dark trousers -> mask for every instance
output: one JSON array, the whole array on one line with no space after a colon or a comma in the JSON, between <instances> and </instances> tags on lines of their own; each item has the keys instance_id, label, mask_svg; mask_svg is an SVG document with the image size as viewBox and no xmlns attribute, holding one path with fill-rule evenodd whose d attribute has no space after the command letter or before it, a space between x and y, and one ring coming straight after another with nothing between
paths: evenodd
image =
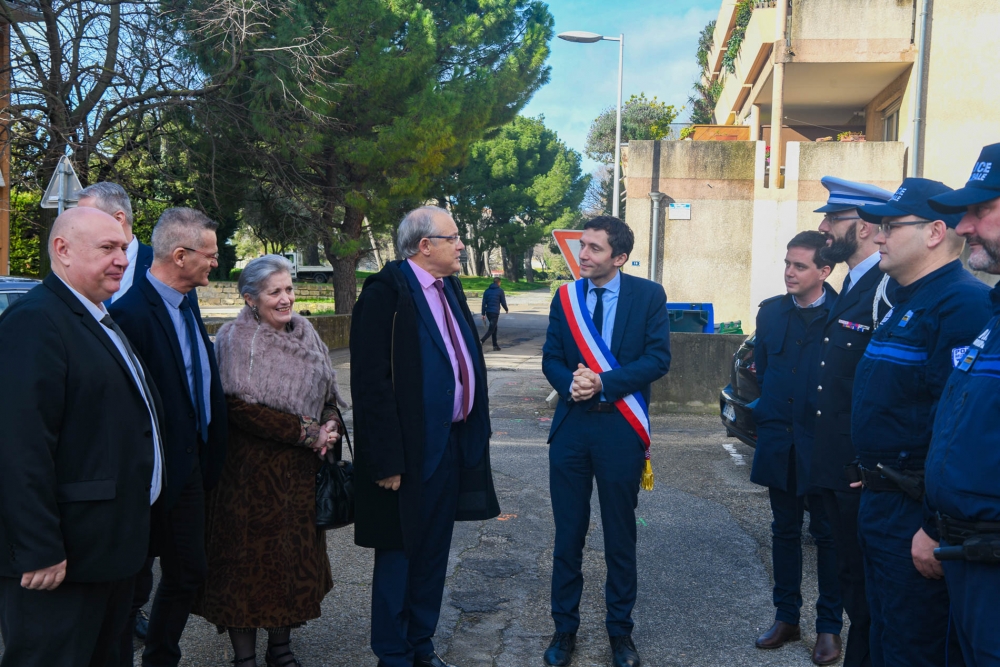
<instances>
[{"instance_id":1,"label":"dark trousers","mask_svg":"<svg viewBox=\"0 0 1000 667\"><path fill-rule=\"evenodd\" d=\"M1000 621L998 617L998 605L1000 601L1000 564L959 561L943 561L945 579L950 598L952 620L966 665L970 667L1000 667ZM949 654L950 665L956 664Z\"/></svg>"},{"instance_id":2,"label":"dark trousers","mask_svg":"<svg viewBox=\"0 0 1000 667\"><path fill-rule=\"evenodd\" d=\"M773 601L776 608L776 620L795 625L799 624L802 601L801 589L802 571L802 533L806 496L796 496L795 471L794 465L791 470L789 487L792 491L784 491L774 487L768 487L773 519L771 526L772 534L772 554L774 578ZM816 632L840 635L843 623L841 600L837 575L837 559L831 525L819 495L812 494L808 496L810 518L809 531L817 547L817 574L819 593L817 604Z\"/></svg>"},{"instance_id":3,"label":"dark trousers","mask_svg":"<svg viewBox=\"0 0 1000 667\"><path fill-rule=\"evenodd\" d=\"M153 584L153 576L152 569L155 559L151 557L146 559L142 569L134 576L134 587L131 608L126 625L121 635L121 641L119 651L119 667L131 667L134 663L133 636L138 612L149 600Z\"/></svg>"},{"instance_id":4,"label":"dark trousers","mask_svg":"<svg viewBox=\"0 0 1000 667\"><path fill-rule=\"evenodd\" d=\"M486 317L488 321L488 326L487 330L480 340L483 344L491 335L493 347L498 347L497 336L497 328L499 316L499 312L495 313L487 313Z\"/></svg>"},{"instance_id":5,"label":"dark trousers","mask_svg":"<svg viewBox=\"0 0 1000 667\"><path fill-rule=\"evenodd\" d=\"M371 618L371 648L378 658L380 667L412 667L414 656L425 656L434 652L433 638L439 618L454 523L458 505L461 458L458 434L463 425L453 425L447 447L437 468L423 484L421 514L424 528L422 540L408 559L403 550L375 549Z\"/></svg>"},{"instance_id":6,"label":"dark trousers","mask_svg":"<svg viewBox=\"0 0 1000 667\"><path fill-rule=\"evenodd\" d=\"M166 509L158 499L152 509L152 533L151 542L154 553L160 557L161 578L154 597L142 661L143 667L177 666L181 656L179 643L198 589L207 576L207 561L204 538L205 526L204 504L205 498L200 467L196 464L173 507Z\"/></svg>"},{"instance_id":7,"label":"dark trousers","mask_svg":"<svg viewBox=\"0 0 1000 667\"><path fill-rule=\"evenodd\" d=\"M876 492L865 490L860 501L859 522L859 541L865 560L866 588L871 617L871 659L874 667L940 667L945 664L947 652L950 667L963 665L954 630L949 637L949 598L945 581L924 578L916 569L911 556L912 536L922 527L923 505L900 492Z\"/></svg>"},{"instance_id":8,"label":"dark trousers","mask_svg":"<svg viewBox=\"0 0 1000 667\"><path fill-rule=\"evenodd\" d=\"M820 494L832 528L837 555L840 592L843 606L851 622L849 634L844 655L844 667L870 667L870 614L865 589L864 559L858 540L858 516L861 494L857 492L846 492L823 489Z\"/></svg>"},{"instance_id":9,"label":"dark trousers","mask_svg":"<svg viewBox=\"0 0 1000 667\"><path fill-rule=\"evenodd\" d=\"M645 461L643 446L638 436L620 413L591 413L582 405L575 405L552 439L549 452L550 474L550 493L556 530L551 594L552 614L557 632L575 633L580 623L579 606L583 588L582 562L584 545L590 522L591 496L596 478L601 514L607 575L605 591L607 609L606 626L610 637L630 635L634 625L631 616L637 594L636 531L635 510L637 506L640 480Z\"/></svg>"},{"instance_id":10,"label":"dark trousers","mask_svg":"<svg viewBox=\"0 0 1000 667\"><path fill-rule=\"evenodd\" d=\"M117 667L119 638L128 616L133 586L132 576L112 582L90 583L64 582L53 591L28 590L21 587L19 578L0 577L0 626L5 646L0 663L1 667Z\"/></svg>"}]
</instances>

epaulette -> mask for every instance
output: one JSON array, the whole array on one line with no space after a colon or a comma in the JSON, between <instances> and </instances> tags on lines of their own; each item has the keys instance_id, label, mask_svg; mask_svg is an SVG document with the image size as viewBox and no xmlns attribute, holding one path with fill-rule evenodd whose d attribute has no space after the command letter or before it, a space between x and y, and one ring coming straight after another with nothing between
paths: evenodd
<instances>
[{"instance_id":1,"label":"epaulette","mask_svg":"<svg viewBox=\"0 0 1000 667\"><path fill-rule=\"evenodd\" d=\"M781 294L765 299L759 303L758 307L763 307L764 305L773 301L781 299L787 295L785 294Z\"/></svg>"}]
</instances>

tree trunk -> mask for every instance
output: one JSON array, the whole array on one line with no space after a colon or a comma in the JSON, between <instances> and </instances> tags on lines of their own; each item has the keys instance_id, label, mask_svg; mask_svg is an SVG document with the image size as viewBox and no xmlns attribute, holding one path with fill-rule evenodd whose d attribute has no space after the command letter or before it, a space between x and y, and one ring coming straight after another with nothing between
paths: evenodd
<instances>
[{"instance_id":1,"label":"tree trunk","mask_svg":"<svg viewBox=\"0 0 1000 667\"><path fill-rule=\"evenodd\" d=\"M361 210L348 205L344 207L343 223L340 227L338 243L334 242L332 233L325 231L323 241L326 256L333 268L333 282L336 314L350 314L357 299L356 265L360 255L358 249L364 216ZM335 207L335 202L331 201L327 204L329 211ZM335 247L347 244L347 249Z\"/></svg>"},{"instance_id":2,"label":"tree trunk","mask_svg":"<svg viewBox=\"0 0 1000 667\"><path fill-rule=\"evenodd\" d=\"M510 254L506 246L501 246L501 258L505 277L510 281L515 282L517 277Z\"/></svg>"},{"instance_id":3,"label":"tree trunk","mask_svg":"<svg viewBox=\"0 0 1000 667\"><path fill-rule=\"evenodd\" d=\"M532 262L533 248L529 248L525 251L524 264L526 282L530 283L534 283L534 272L531 263Z\"/></svg>"},{"instance_id":4,"label":"tree trunk","mask_svg":"<svg viewBox=\"0 0 1000 667\"><path fill-rule=\"evenodd\" d=\"M316 266L320 264L318 244L314 242L309 242L304 248L302 254L304 264L308 266Z\"/></svg>"}]
</instances>

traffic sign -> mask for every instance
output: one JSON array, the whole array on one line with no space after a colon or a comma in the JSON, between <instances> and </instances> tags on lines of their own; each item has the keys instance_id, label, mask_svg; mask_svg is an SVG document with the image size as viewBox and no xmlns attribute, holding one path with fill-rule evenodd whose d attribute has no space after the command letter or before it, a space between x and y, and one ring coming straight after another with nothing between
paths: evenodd
<instances>
[{"instance_id":1,"label":"traffic sign","mask_svg":"<svg viewBox=\"0 0 1000 667\"><path fill-rule=\"evenodd\" d=\"M79 199L79 193L83 188L68 156L61 157L43 196L40 204L42 208L57 208L60 214L66 209L68 204L75 205Z\"/></svg>"},{"instance_id":2,"label":"traffic sign","mask_svg":"<svg viewBox=\"0 0 1000 667\"><path fill-rule=\"evenodd\" d=\"M553 237L563 256L570 271L575 279L580 280L580 270L579 258L581 246L580 240L584 230L552 230Z\"/></svg>"}]
</instances>

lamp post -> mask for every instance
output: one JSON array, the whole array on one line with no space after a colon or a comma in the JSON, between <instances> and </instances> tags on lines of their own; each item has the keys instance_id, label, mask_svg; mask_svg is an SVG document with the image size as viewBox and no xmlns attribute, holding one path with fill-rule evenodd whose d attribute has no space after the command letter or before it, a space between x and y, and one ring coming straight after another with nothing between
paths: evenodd
<instances>
[{"instance_id":1,"label":"lamp post","mask_svg":"<svg viewBox=\"0 0 1000 667\"><path fill-rule=\"evenodd\" d=\"M581 43L594 43L600 41L619 41L619 58L616 127L612 215L618 218L620 202L620 158L621 136L622 86L624 34L620 34L617 38L605 36L596 33L577 31L571 31L558 34L559 38L567 41Z\"/></svg>"}]
</instances>

